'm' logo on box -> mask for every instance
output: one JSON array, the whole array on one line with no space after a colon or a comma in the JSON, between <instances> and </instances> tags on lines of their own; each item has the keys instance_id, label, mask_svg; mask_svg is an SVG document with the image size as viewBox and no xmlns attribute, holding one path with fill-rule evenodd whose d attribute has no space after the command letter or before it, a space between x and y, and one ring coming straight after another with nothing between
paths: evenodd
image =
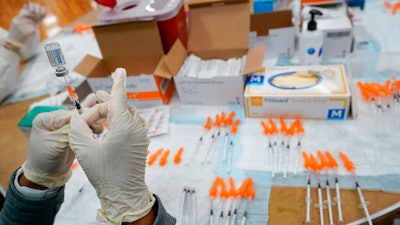
<instances>
[{"instance_id":1,"label":"'m' logo on box","mask_svg":"<svg viewBox=\"0 0 400 225\"><path fill-rule=\"evenodd\" d=\"M331 120L338 119L344 119L345 115L345 109L330 109L328 112L328 119L333 119Z\"/></svg>"},{"instance_id":2,"label":"'m' logo on box","mask_svg":"<svg viewBox=\"0 0 400 225\"><path fill-rule=\"evenodd\" d=\"M252 76L248 76L247 79L246 84L253 85L260 85L264 83L264 76L260 75L250 75Z\"/></svg>"}]
</instances>

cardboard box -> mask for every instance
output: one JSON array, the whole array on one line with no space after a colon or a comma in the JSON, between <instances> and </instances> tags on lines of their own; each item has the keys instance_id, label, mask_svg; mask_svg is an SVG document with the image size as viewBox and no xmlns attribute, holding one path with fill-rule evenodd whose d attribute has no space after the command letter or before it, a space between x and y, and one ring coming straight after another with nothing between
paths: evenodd
<instances>
[{"instance_id":1,"label":"cardboard box","mask_svg":"<svg viewBox=\"0 0 400 225\"><path fill-rule=\"evenodd\" d=\"M285 6L285 4L283 0L253 0L253 11L254 13L258 13L271 12L279 9Z\"/></svg>"},{"instance_id":2,"label":"cardboard box","mask_svg":"<svg viewBox=\"0 0 400 225\"><path fill-rule=\"evenodd\" d=\"M112 79L110 76L115 69L121 67L126 69L127 73L127 93L128 103L140 108L151 107L168 103L174 89L174 85L169 76L165 77L162 73L156 73L159 64L164 55L161 41L156 21L153 20L149 21L139 21L110 24L104 24L94 25L93 29L102 54L103 59L88 55L74 68L75 71L87 77L87 81L93 91L103 90L110 91L112 86Z\"/></svg>"},{"instance_id":3,"label":"cardboard box","mask_svg":"<svg viewBox=\"0 0 400 225\"><path fill-rule=\"evenodd\" d=\"M327 65L325 66L308 66L286 67L279 67L267 68L264 74L256 74L248 77L245 90L246 112L247 117L252 118L284 117L291 118L301 117L307 119L317 119L342 120L346 119L348 114L350 101L350 93L345 72L344 67L340 65ZM274 81L279 77L290 76L294 76L305 73L315 78L315 83L294 88L290 86L285 86L279 85Z\"/></svg>"},{"instance_id":4,"label":"cardboard box","mask_svg":"<svg viewBox=\"0 0 400 225\"><path fill-rule=\"evenodd\" d=\"M241 57L247 54L247 60L244 69L244 74L249 74L261 69L265 47L261 46L255 48L249 49L250 14L248 0L223 0L219 1L208 1L190 2L189 7L190 14L189 22L188 45L187 50L178 40L163 60L159 68L162 69L164 74L169 73L171 77L174 76L174 81L181 103L203 104L210 105L227 104L244 105L243 95L245 80L245 76L218 76L208 79L195 78L180 76L175 76L178 72L186 57L192 53L204 59L228 59L234 57Z\"/></svg>"},{"instance_id":5,"label":"cardboard box","mask_svg":"<svg viewBox=\"0 0 400 225\"><path fill-rule=\"evenodd\" d=\"M295 51L295 28L292 22L292 14L291 10L281 10L276 12L253 14L251 15L250 38L250 48L257 46L262 45L266 46L266 58L274 58L282 56L292 56Z\"/></svg>"}]
</instances>

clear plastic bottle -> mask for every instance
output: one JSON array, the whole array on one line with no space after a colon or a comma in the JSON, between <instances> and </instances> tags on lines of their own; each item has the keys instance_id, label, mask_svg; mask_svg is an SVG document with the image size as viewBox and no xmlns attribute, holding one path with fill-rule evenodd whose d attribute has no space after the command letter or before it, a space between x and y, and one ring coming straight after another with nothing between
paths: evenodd
<instances>
[{"instance_id":1,"label":"clear plastic bottle","mask_svg":"<svg viewBox=\"0 0 400 225\"><path fill-rule=\"evenodd\" d=\"M307 30L304 30L301 32L299 44L299 53L300 63L303 65L313 65L318 64L321 62L323 51L323 32L317 29L317 24L315 20L315 15L323 15L319 10L313 10L309 12L311 15L311 19L308 23Z\"/></svg>"}]
</instances>

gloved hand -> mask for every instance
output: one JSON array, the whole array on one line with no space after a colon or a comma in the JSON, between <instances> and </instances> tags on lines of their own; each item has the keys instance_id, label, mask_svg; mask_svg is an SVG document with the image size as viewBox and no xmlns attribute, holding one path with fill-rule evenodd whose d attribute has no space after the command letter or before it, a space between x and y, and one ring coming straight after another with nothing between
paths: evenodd
<instances>
[{"instance_id":1,"label":"gloved hand","mask_svg":"<svg viewBox=\"0 0 400 225\"><path fill-rule=\"evenodd\" d=\"M29 3L22 8L17 16L12 19L11 26L9 30L9 35L8 39L11 41L16 42L22 45L31 35L35 33L38 29L39 24L46 15L46 11L41 5L33 3Z\"/></svg>"},{"instance_id":2,"label":"gloved hand","mask_svg":"<svg viewBox=\"0 0 400 225\"><path fill-rule=\"evenodd\" d=\"M32 126L29 142L29 148L26 160L22 166L23 173L26 178L34 183L50 188L54 188L62 186L67 182L71 175L70 167L75 157L69 146L69 141L68 137L69 129L69 124L71 116L77 112L74 110L69 111L65 110L59 110L51 112L39 114L34 120ZM92 106L96 104L96 95L90 94L81 105L84 109Z\"/></svg>"},{"instance_id":3,"label":"gloved hand","mask_svg":"<svg viewBox=\"0 0 400 225\"><path fill-rule=\"evenodd\" d=\"M89 115L85 111L82 115L72 115L70 123L70 145L89 180L94 187L101 204L101 209L98 210L97 218L101 221L107 222L108 224L119 225L123 222L133 222L143 217L149 213L155 201L154 196L149 192L145 181L146 151L148 147L149 141L147 137L147 125L139 116L135 109L128 106L126 100L126 71L120 68L115 71L114 81L108 103L108 113L101 110L92 110ZM107 117L108 132L104 139L100 141L94 139L91 131L85 118L91 118L90 121L95 121L102 117ZM95 108L102 106L96 105Z\"/></svg>"}]
</instances>

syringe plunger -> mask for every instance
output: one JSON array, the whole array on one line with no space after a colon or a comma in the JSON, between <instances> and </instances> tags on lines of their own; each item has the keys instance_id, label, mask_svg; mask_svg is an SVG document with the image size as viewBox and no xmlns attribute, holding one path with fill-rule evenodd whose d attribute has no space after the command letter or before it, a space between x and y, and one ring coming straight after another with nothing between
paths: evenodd
<instances>
[{"instance_id":1,"label":"syringe plunger","mask_svg":"<svg viewBox=\"0 0 400 225\"><path fill-rule=\"evenodd\" d=\"M64 66L66 63L64 56L61 50L61 48L58 42L53 42L46 44L44 47L50 63L53 68L54 66L56 70L55 74L59 77L62 77L68 74L68 71L66 67Z\"/></svg>"}]
</instances>

